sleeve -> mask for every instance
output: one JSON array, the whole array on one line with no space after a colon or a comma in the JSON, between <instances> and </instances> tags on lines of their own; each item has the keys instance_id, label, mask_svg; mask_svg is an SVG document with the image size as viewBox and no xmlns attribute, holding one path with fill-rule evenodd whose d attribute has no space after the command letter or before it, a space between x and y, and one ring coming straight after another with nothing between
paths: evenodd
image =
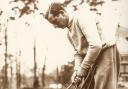
<instances>
[{"instance_id":1,"label":"sleeve","mask_svg":"<svg viewBox=\"0 0 128 89\"><path fill-rule=\"evenodd\" d=\"M85 16L87 17L83 16L85 17L79 16L79 17L77 21L79 25L79 27L84 35L85 35L86 38L88 43L88 48L86 56L85 55L83 62L82 60L81 66L82 68L86 67L87 64L94 63L96 61L97 57L98 56L100 52L102 47L102 43L99 36L95 21L94 22L94 18L91 17L91 15L86 16L88 15Z\"/></svg>"},{"instance_id":2,"label":"sleeve","mask_svg":"<svg viewBox=\"0 0 128 89\"><path fill-rule=\"evenodd\" d=\"M74 70L78 71L77 70L81 67L80 66L83 60L83 56L78 53L77 52L74 56L74 65L75 63Z\"/></svg>"},{"instance_id":3,"label":"sleeve","mask_svg":"<svg viewBox=\"0 0 128 89\"><path fill-rule=\"evenodd\" d=\"M81 64L83 60L83 56L85 55L82 55L76 51L75 47L72 42L71 37L70 39L69 34L67 34L67 37L70 43L71 43L74 48L74 49L76 52L74 55L74 70L77 71L80 67Z\"/></svg>"}]
</instances>

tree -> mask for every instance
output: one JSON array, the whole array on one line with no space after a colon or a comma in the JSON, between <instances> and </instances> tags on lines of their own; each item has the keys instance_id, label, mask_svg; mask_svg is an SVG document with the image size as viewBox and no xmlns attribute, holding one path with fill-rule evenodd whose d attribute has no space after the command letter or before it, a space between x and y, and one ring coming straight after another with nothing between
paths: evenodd
<instances>
[{"instance_id":1,"label":"tree","mask_svg":"<svg viewBox=\"0 0 128 89\"><path fill-rule=\"evenodd\" d=\"M126 37L127 42L128 41L128 37Z\"/></svg>"},{"instance_id":2,"label":"tree","mask_svg":"<svg viewBox=\"0 0 128 89\"><path fill-rule=\"evenodd\" d=\"M19 18L26 14L28 15L32 13L33 12L34 14L35 10L38 10L37 3L39 2L36 0L13 0L12 2L11 0L9 4L14 3L22 2L24 4L24 8L23 6L22 8L18 6L14 6L12 9L12 11L16 11L14 10L18 9L20 14L19 17ZM30 8L32 5L33 9Z\"/></svg>"},{"instance_id":3,"label":"tree","mask_svg":"<svg viewBox=\"0 0 128 89\"><path fill-rule=\"evenodd\" d=\"M5 29L5 67L4 74L5 72L4 77L4 89L8 89L8 70L7 72L8 68L7 57L8 49L8 45L7 36L8 38L7 31L7 26ZM7 22L8 22L8 21L7 20Z\"/></svg>"}]
</instances>

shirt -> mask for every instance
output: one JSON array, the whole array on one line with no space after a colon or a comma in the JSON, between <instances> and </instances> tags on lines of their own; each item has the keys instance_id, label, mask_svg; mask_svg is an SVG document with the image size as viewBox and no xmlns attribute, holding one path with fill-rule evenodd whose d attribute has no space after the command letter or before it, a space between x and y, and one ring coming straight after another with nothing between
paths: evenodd
<instances>
[{"instance_id":1,"label":"shirt","mask_svg":"<svg viewBox=\"0 0 128 89\"><path fill-rule=\"evenodd\" d=\"M68 37L71 43L74 47L74 48L77 52L77 53L81 55L86 54L82 63L81 66L82 67L84 68L84 66L86 63L87 62L95 62L96 59L99 54L100 51L102 46L102 41L101 43L100 37L98 33L98 31L96 25L95 20L90 12L90 11L85 9L83 13L82 10L79 10L75 16L73 17L69 23L69 25L68 29L69 29L68 33Z\"/></svg>"}]
</instances>

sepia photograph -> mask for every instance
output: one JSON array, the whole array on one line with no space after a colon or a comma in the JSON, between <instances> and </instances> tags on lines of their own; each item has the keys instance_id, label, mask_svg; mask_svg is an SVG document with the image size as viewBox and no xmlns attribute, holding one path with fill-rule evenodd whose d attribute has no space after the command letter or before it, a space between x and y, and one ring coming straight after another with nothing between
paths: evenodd
<instances>
[{"instance_id":1,"label":"sepia photograph","mask_svg":"<svg viewBox=\"0 0 128 89\"><path fill-rule=\"evenodd\" d=\"M128 89L128 16L128 0L0 0L0 89Z\"/></svg>"}]
</instances>

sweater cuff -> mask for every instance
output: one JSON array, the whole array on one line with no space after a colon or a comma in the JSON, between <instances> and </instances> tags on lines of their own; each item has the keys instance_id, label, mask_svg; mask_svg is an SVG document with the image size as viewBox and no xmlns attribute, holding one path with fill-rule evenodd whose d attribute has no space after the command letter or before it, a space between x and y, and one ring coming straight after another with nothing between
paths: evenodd
<instances>
[{"instance_id":1,"label":"sweater cuff","mask_svg":"<svg viewBox=\"0 0 128 89\"><path fill-rule=\"evenodd\" d=\"M81 65L82 68L89 70L92 66L92 64L93 66L95 62L87 61L86 62L82 62Z\"/></svg>"},{"instance_id":2,"label":"sweater cuff","mask_svg":"<svg viewBox=\"0 0 128 89\"><path fill-rule=\"evenodd\" d=\"M75 53L74 58L75 63L74 70L78 70L80 67L83 60L83 57L80 56L82 55L76 54Z\"/></svg>"}]
</instances>

